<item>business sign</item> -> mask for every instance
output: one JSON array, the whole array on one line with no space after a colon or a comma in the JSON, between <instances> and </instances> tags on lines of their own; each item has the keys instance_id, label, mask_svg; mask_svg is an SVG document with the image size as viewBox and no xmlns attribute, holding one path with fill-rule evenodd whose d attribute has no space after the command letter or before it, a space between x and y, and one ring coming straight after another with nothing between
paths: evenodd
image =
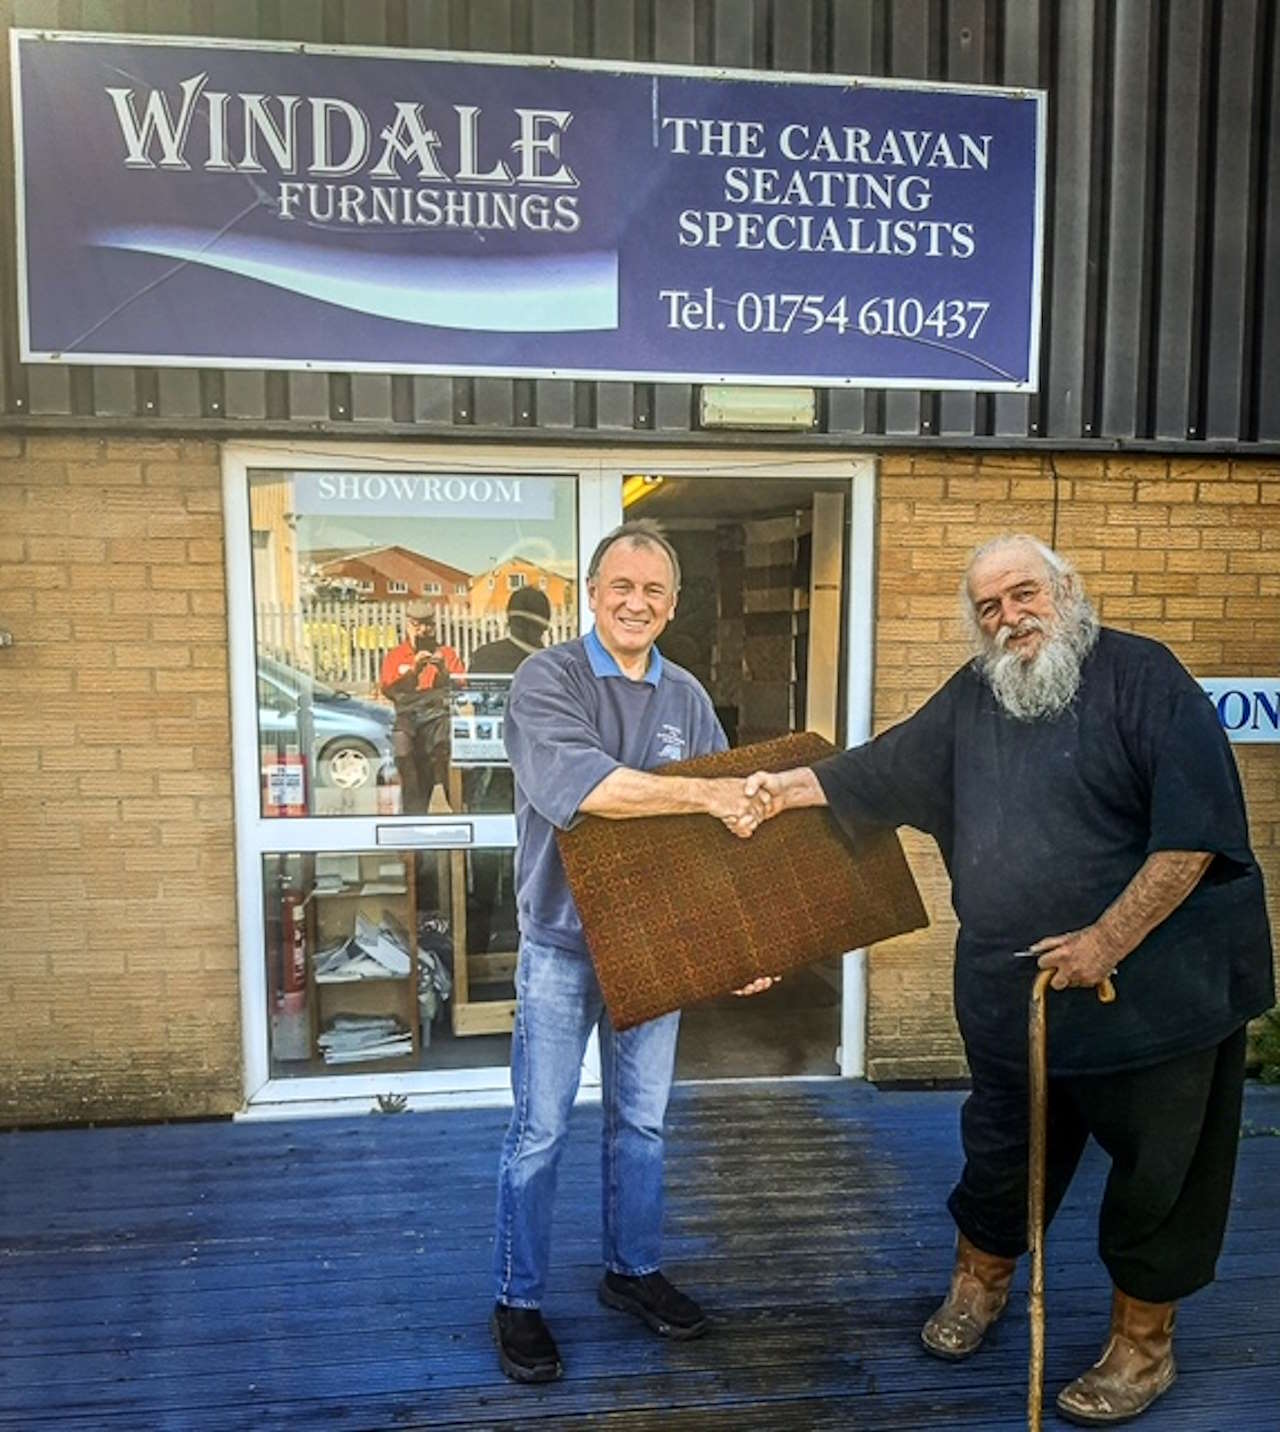
<instances>
[{"instance_id":1,"label":"business sign","mask_svg":"<svg viewBox=\"0 0 1280 1432\"><path fill-rule=\"evenodd\" d=\"M422 472L387 473L351 472L317 473L297 472L293 474L292 512L300 516L396 516L520 520L553 520L557 479L507 475Z\"/></svg>"},{"instance_id":2,"label":"business sign","mask_svg":"<svg viewBox=\"0 0 1280 1432\"><path fill-rule=\"evenodd\" d=\"M1196 678L1215 708L1220 724L1233 743L1280 743L1280 677L1234 676L1235 677Z\"/></svg>"},{"instance_id":3,"label":"business sign","mask_svg":"<svg viewBox=\"0 0 1280 1432\"><path fill-rule=\"evenodd\" d=\"M1043 92L595 62L15 31L12 49L23 361L330 368L591 378L1016 390L1036 389L1046 103Z\"/></svg>"}]
</instances>

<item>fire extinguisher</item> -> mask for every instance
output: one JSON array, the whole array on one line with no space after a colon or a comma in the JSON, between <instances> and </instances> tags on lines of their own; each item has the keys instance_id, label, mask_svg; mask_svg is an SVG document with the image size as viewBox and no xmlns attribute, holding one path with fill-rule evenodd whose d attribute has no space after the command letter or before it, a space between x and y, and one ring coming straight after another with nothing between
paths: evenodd
<instances>
[{"instance_id":1,"label":"fire extinguisher","mask_svg":"<svg viewBox=\"0 0 1280 1432\"><path fill-rule=\"evenodd\" d=\"M283 954L282 991L285 995L301 993L306 987L306 943L304 898L296 889L286 889L282 895L282 940Z\"/></svg>"}]
</instances>

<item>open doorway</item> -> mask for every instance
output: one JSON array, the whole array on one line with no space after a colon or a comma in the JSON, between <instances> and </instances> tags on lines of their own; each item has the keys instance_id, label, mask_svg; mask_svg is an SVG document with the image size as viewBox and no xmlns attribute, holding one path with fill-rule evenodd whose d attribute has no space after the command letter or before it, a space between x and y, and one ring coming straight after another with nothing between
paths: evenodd
<instances>
[{"instance_id":1,"label":"open doorway","mask_svg":"<svg viewBox=\"0 0 1280 1432\"><path fill-rule=\"evenodd\" d=\"M682 587L676 615L659 644L665 656L690 670L708 689L731 745L740 746L807 729L843 744L847 614L845 573L850 509L848 481L756 478L673 477L645 473L624 482L625 519L645 517L658 521L681 557ZM677 1062L680 1079L838 1075L842 992L841 959L837 957L792 974L767 994L749 999L726 997L685 1010Z\"/></svg>"}]
</instances>

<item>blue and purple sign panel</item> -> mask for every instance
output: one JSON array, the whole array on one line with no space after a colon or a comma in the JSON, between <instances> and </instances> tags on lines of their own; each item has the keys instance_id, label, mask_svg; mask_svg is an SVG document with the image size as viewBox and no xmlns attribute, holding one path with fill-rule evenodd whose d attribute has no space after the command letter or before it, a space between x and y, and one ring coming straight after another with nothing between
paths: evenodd
<instances>
[{"instance_id":1,"label":"blue and purple sign panel","mask_svg":"<svg viewBox=\"0 0 1280 1432\"><path fill-rule=\"evenodd\" d=\"M1031 391L1036 387L1044 143L1043 93L591 63L16 32L13 52L24 361L380 370L714 382L720 380Z\"/></svg>"}]
</instances>

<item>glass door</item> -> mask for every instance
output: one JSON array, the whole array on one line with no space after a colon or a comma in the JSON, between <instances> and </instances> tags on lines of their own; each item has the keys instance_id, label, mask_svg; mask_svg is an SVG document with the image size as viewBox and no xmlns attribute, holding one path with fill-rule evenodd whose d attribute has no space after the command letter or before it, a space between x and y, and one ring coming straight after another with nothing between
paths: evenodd
<instances>
[{"instance_id":1,"label":"glass door","mask_svg":"<svg viewBox=\"0 0 1280 1432\"><path fill-rule=\"evenodd\" d=\"M265 1101L503 1089L507 1080L516 952L513 783L501 742L507 690L520 662L543 645L577 635L581 624L580 546L597 539L602 510L594 477L582 505L579 474L475 462L336 461L265 451L228 461L226 491L236 734L246 1079L250 1100Z\"/></svg>"},{"instance_id":2,"label":"glass door","mask_svg":"<svg viewBox=\"0 0 1280 1432\"><path fill-rule=\"evenodd\" d=\"M245 1090L256 1112L344 1099L501 1099L507 1093L515 952L513 783L502 759L502 716L510 676L530 651L588 627L586 565L598 538L626 516L657 516L686 560L687 581L663 652L704 679L736 743L803 726L851 744L870 734L874 466L868 459L742 451L638 450L553 452L541 460L508 448L227 446L224 461ZM866 958L854 951L764 1002L743 1001L691 1011L682 1039L682 1078L862 1072ZM589 1048L583 1084L599 1083L595 1047Z\"/></svg>"}]
</instances>

